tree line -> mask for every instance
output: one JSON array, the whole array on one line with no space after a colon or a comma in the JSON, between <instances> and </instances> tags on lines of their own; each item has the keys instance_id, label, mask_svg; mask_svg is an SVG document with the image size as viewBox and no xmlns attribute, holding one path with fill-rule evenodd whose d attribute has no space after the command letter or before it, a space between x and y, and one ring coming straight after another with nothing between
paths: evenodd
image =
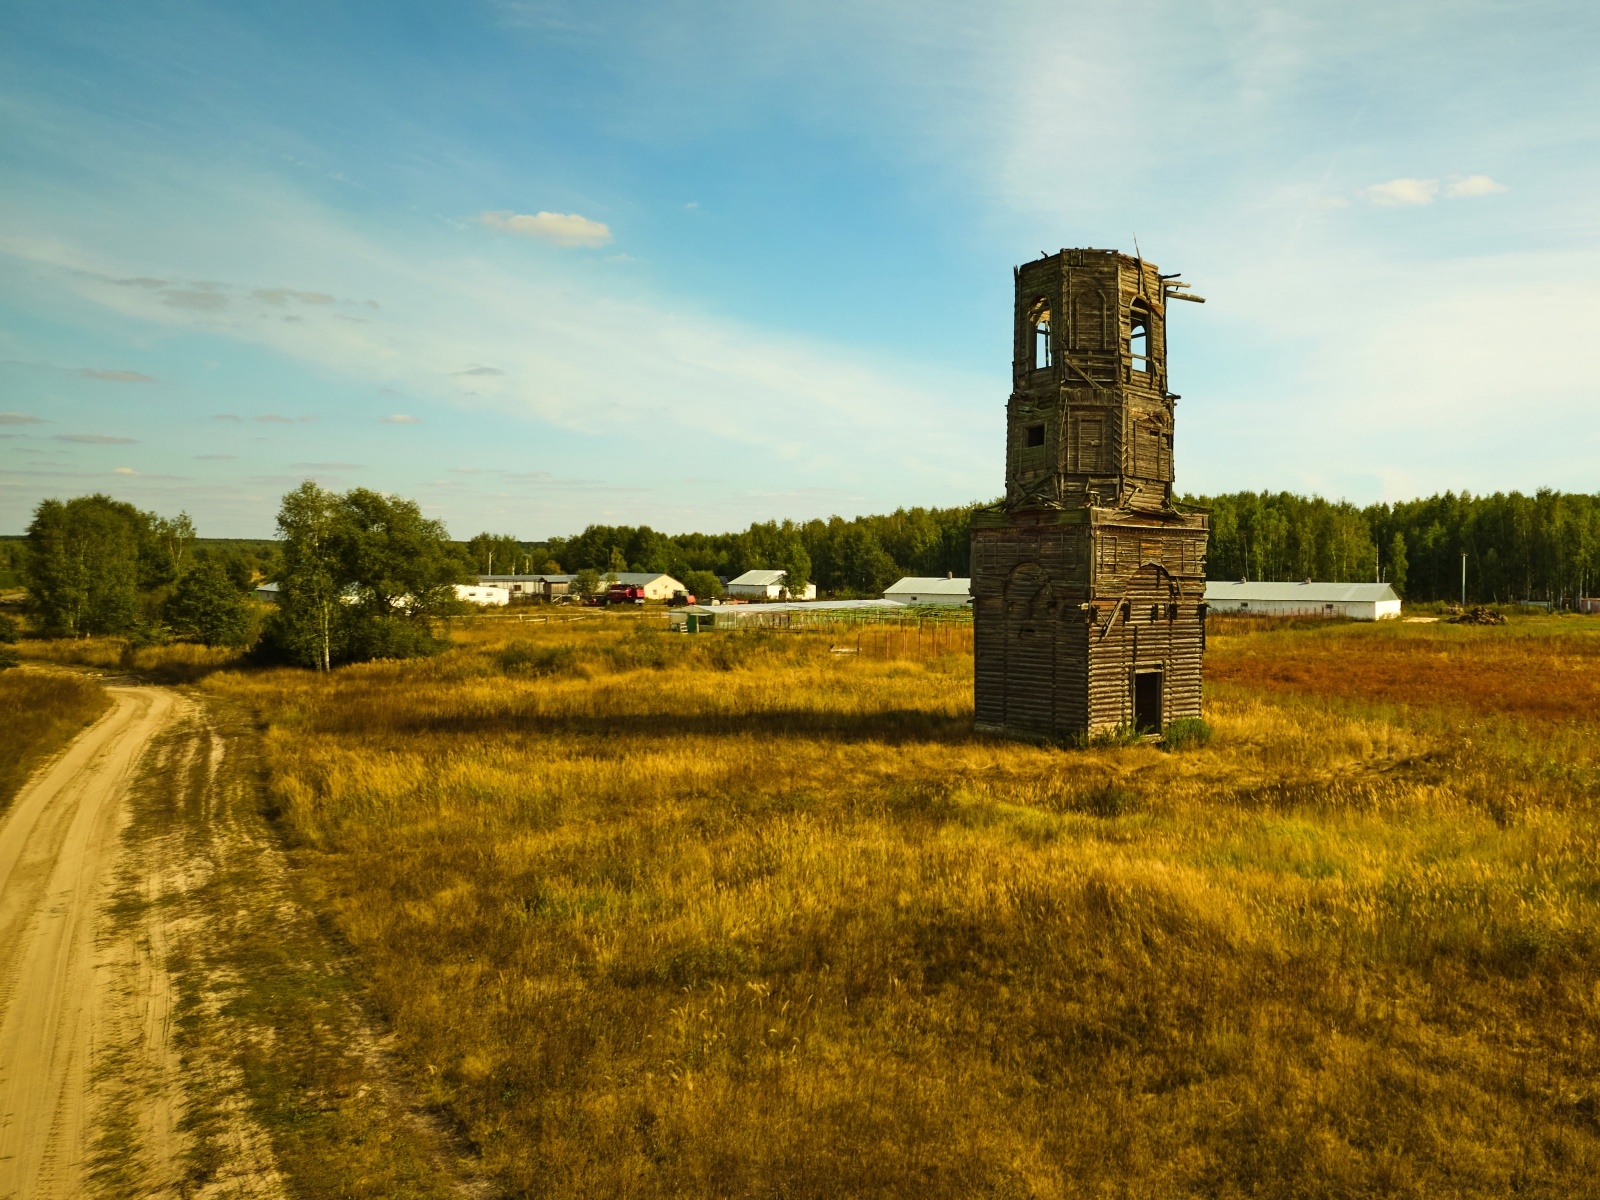
<instances>
[{"instance_id":1,"label":"tree line","mask_svg":"<svg viewBox=\"0 0 1600 1200\"><path fill-rule=\"evenodd\" d=\"M1211 512L1208 576L1214 579L1388 581L1407 599L1426 601L1459 599L1464 555L1468 603L1490 603L1535 599L1559 604L1600 589L1600 495L1539 490L1531 496L1516 492L1480 496L1451 492L1410 501L1362 506L1287 493L1243 492L1185 500Z\"/></svg>"},{"instance_id":2,"label":"tree line","mask_svg":"<svg viewBox=\"0 0 1600 1200\"><path fill-rule=\"evenodd\" d=\"M698 597L720 595L719 578L732 578L752 569L784 569L792 587L809 581L829 596L873 596L902 576L966 575L969 567L970 520L975 505L947 508L907 508L885 515L793 521L758 522L736 532L665 534L646 526L590 525L579 534L534 542L520 542L512 535L480 534L468 544L481 566L493 552L496 562L520 561L541 572L581 573L661 572L680 580Z\"/></svg>"},{"instance_id":3,"label":"tree line","mask_svg":"<svg viewBox=\"0 0 1600 1200\"><path fill-rule=\"evenodd\" d=\"M344 662L432 653L448 644L434 634L434 620L460 610L453 586L474 574L466 548L450 540L442 524L424 517L415 502L360 488L338 495L309 481L283 498L274 553L245 545L197 549L193 524L187 514L168 519L100 494L40 503L22 543L20 578L26 589L25 609L35 632L46 637L123 636L138 644L155 644L180 636L212 646L255 647L258 658L326 669ZM274 582L279 602L269 607L253 601L249 593L260 582Z\"/></svg>"},{"instance_id":4,"label":"tree line","mask_svg":"<svg viewBox=\"0 0 1600 1200\"><path fill-rule=\"evenodd\" d=\"M582 573L591 582L626 571L667 573L704 597L718 594L720 581L753 569L780 569L832 596L875 596L899 576L967 575L973 506L899 509L887 515L755 523L740 532L665 534L646 526L591 525L577 535L533 541L486 533L455 543L440 523L424 517L415 502L362 488L338 495L308 482L283 498L276 542L199 545L188 515L168 518L101 495L41 502L23 540L3 543L5 579L23 584L34 632L53 637L117 635L148 643L183 636L211 645L254 646L262 657L324 668L343 662L430 652L442 647L433 622L458 609L452 585L486 573ZM1209 576L1214 579L1388 581L1412 601L1458 598L1464 554L1468 602L1565 601L1600 590L1600 495L1542 490L1530 495L1449 493L1412 501L1364 506L1283 492L1185 497L1181 502L1210 512ZM270 612L248 600L251 587L269 579L278 586L279 603Z\"/></svg>"}]
</instances>

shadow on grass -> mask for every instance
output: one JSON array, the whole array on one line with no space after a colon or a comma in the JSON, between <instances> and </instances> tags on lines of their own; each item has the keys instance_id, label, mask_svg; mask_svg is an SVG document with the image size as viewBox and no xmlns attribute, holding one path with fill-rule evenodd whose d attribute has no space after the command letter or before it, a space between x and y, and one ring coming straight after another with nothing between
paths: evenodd
<instances>
[{"instance_id":1,"label":"shadow on grass","mask_svg":"<svg viewBox=\"0 0 1600 1200\"><path fill-rule=\"evenodd\" d=\"M996 740L994 736L974 731L971 716L954 717L905 708L859 713L834 713L795 708L735 713L665 711L601 716L584 714L445 713L405 716L383 721L385 729L401 733L491 734L525 732L593 739L655 738L660 739L716 737L751 738L799 737L845 743L865 742L971 744ZM359 713L350 713L348 719L317 722L328 732L360 732L372 729Z\"/></svg>"}]
</instances>

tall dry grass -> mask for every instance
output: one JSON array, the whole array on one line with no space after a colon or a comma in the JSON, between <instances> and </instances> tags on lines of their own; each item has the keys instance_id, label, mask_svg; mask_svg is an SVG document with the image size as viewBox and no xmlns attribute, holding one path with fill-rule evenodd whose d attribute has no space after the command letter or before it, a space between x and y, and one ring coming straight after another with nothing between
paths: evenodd
<instances>
[{"instance_id":1,"label":"tall dry grass","mask_svg":"<svg viewBox=\"0 0 1600 1200\"><path fill-rule=\"evenodd\" d=\"M109 697L92 680L65 672L28 669L0 670L0 814L6 809L33 771L109 707Z\"/></svg>"},{"instance_id":2,"label":"tall dry grass","mask_svg":"<svg viewBox=\"0 0 1600 1200\"><path fill-rule=\"evenodd\" d=\"M350 667L327 678L287 671L213 675L204 684L250 702L265 719L272 794L306 871L362 961L420 1085L466 1129L509 1194L545 1196L1575 1196L1600 1168L1597 782L1593 715L1567 718L1537 697L1562 688L1581 703L1593 644L1587 628L1480 630L1357 627L1212 637L1209 746L1175 755L1146 746L1058 751L973 735L970 656L897 646L881 657L844 653L831 633L670 636L623 619L541 625L489 619L457 628L461 648L435 661ZM1502 712L1483 698L1522 671L1544 678ZM1437 672L1438 688L1411 686L1412 671Z\"/></svg>"}]
</instances>

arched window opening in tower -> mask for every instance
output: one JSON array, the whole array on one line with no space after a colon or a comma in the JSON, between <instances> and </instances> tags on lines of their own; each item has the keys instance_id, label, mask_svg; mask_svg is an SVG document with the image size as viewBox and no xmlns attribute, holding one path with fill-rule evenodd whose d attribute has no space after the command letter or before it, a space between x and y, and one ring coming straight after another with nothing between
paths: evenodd
<instances>
[{"instance_id":1,"label":"arched window opening in tower","mask_svg":"<svg viewBox=\"0 0 1600 1200\"><path fill-rule=\"evenodd\" d=\"M1132 371L1144 373L1149 371L1149 338L1150 323L1148 315L1135 308L1130 314L1129 337L1129 352Z\"/></svg>"},{"instance_id":2,"label":"arched window opening in tower","mask_svg":"<svg viewBox=\"0 0 1600 1200\"><path fill-rule=\"evenodd\" d=\"M1034 334L1034 369L1043 369L1052 366L1051 331L1051 313L1047 307L1035 311L1033 318Z\"/></svg>"}]
</instances>

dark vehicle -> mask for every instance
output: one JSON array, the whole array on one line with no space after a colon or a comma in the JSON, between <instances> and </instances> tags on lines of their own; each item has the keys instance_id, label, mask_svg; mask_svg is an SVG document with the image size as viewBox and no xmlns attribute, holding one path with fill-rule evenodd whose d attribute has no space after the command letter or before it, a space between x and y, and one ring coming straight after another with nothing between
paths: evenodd
<instances>
[{"instance_id":1,"label":"dark vehicle","mask_svg":"<svg viewBox=\"0 0 1600 1200\"><path fill-rule=\"evenodd\" d=\"M697 604L696 596L680 591L675 593L667 602L669 607L679 607Z\"/></svg>"}]
</instances>

